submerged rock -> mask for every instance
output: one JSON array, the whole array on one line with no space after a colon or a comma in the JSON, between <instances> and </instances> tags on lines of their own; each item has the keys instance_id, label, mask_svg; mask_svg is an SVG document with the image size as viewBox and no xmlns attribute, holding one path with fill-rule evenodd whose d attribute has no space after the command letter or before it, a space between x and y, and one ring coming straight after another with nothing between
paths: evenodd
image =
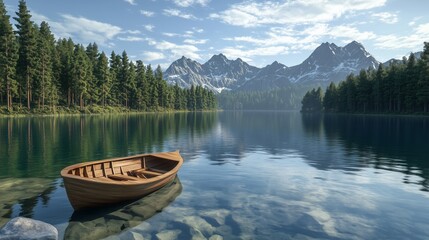
<instances>
[{"instance_id":1,"label":"submerged rock","mask_svg":"<svg viewBox=\"0 0 429 240\"><path fill-rule=\"evenodd\" d=\"M48 179L38 178L27 178L25 179L15 178L0 179L0 227L11 219L8 218L4 218L4 216L10 216L11 214L13 205L25 199L34 198L38 196L51 186L52 180ZM25 208L30 208L35 206L22 206Z\"/></svg>"},{"instance_id":2,"label":"submerged rock","mask_svg":"<svg viewBox=\"0 0 429 240\"><path fill-rule=\"evenodd\" d=\"M211 225L204 219L198 216L188 216L183 219L183 221L184 223L191 227L191 229L199 230L197 231L200 232L204 235L209 236L211 236L212 235L215 229L212 225Z\"/></svg>"},{"instance_id":3,"label":"submerged rock","mask_svg":"<svg viewBox=\"0 0 429 240\"><path fill-rule=\"evenodd\" d=\"M215 234L217 235L213 235L208 239L211 240L223 240L223 237L219 235Z\"/></svg>"},{"instance_id":4,"label":"submerged rock","mask_svg":"<svg viewBox=\"0 0 429 240\"><path fill-rule=\"evenodd\" d=\"M12 239L21 240L27 239L30 240L34 239L35 240L58 240L58 230L53 226L47 223L40 221L22 217L18 217L11 220L3 226L0 230L0 240Z\"/></svg>"},{"instance_id":5,"label":"submerged rock","mask_svg":"<svg viewBox=\"0 0 429 240\"><path fill-rule=\"evenodd\" d=\"M156 234L157 239L162 240L171 240L178 239L179 234L183 231L176 229L178 230L165 230L160 232Z\"/></svg>"}]
</instances>

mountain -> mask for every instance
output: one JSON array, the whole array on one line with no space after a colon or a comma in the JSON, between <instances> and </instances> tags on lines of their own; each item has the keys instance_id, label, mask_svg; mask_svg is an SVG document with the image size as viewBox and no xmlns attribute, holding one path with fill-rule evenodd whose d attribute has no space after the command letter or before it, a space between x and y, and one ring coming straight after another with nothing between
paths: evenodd
<instances>
[{"instance_id":1,"label":"mountain","mask_svg":"<svg viewBox=\"0 0 429 240\"><path fill-rule=\"evenodd\" d=\"M240 59L232 60L227 59L223 54L214 55L206 63L202 64L184 57L173 62L163 75L170 84L177 84L182 87L189 87L193 84L198 84L215 91L220 92L225 89L232 90L251 90L274 89L292 85L302 85L321 84L326 85L332 81L337 82L343 80L351 73L357 74L361 69L377 68L380 63L369 53L365 49L360 43L354 41L343 47L339 47L333 43L326 42L317 47L310 56L299 65L288 67L276 61L262 68L258 68L250 65Z\"/></svg>"},{"instance_id":2,"label":"mountain","mask_svg":"<svg viewBox=\"0 0 429 240\"><path fill-rule=\"evenodd\" d=\"M411 53L407 56L405 56L401 59L397 59L393 58L383 63L383 65L387 67L392 64L401 64L403 61L403 59L408 59L411 54ZM421 54L424 52L420 51L419 52L415 52L413 53L416 59L420 59L421 58Z\"/></svg>"}]
</instances>

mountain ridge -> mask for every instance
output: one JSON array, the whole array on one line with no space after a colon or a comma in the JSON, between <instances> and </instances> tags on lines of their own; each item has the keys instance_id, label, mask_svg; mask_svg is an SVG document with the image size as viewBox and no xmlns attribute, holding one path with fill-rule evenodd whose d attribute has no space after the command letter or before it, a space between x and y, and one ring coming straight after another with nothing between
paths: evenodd
<instances>
[{"instance_id":1,"label":"mountain ridge","mask_svg":"<svg viewBox=\"0 0 429 240\"><path fill-rule=\"evenodd\" d=\"M164 73L165 78L169 84L177 84L181 87L188 88L192 85L200 85L211 90L219 93L224 90L230 90L234 91L245 90L263 90L276 89L292 85L315 84L325 84L332 81L337 82L346 78L346 76L352 73L356 74L362 69L377 68L380 63L367 51L361 43L353 41L342 47L340 47L333 43L325 42L320 45L300 64L289 67L276 61L264 67L260 68L251 65L239 58L232 60L229 59L222 53L214 55L206 62L202 64L191 59L183 57L173 62Z\"/></svg>"}]
</instances>

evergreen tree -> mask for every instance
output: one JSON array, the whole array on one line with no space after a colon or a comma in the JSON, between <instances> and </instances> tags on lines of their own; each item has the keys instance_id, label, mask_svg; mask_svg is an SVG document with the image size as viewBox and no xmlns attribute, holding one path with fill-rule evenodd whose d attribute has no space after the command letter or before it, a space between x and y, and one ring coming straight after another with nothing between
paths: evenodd
<instances>
[{"instance_id":1,"label":"evergreen tree","mask_svg":"<svg viewBox=\"0 0 429 240\"><path fill-rule=\"evenodd\" d=\"M195 88L193 84L189 90L188 88L187 95L187 106L188 110L195 111L196 109L196 97Z\"/></svg>"},{"instance_id":2,"label":"evergreen tree","mask_svg":"<svg viewBox=\"0 0 429 240\"><path fill-rule=\"evenodd\" d=\"M321 88L319 87L317 90L313 89L305 94L302 101L302 106L301 111L304 112L318 112L322 111L323 104L322 103L323 96Z\"/></svg>"},{"instance_id":3,"label":"evergreen tree","mask_svg":"<svg viewBox=\"0 0 429 240\"><path fill-rule=\"evenodd\" d=\"M98 86L99 81L96 78L96 70L98 66L98 60L100 53L99 55L98 47L96 43L91 43L87 46L86 51L86 53L88 58L91 70L91 73L89 77L88 76L89 94L91 103L97 103L100 101L100 97L101 93L100 89Z\"/></svg>"},{"instance_id":4,"label":"evergreen tree","mask_svg":"<svg viewBox=\"0 0 429 240\"><path fill-rule=\"evenodd\" d=\"M419 67L420 73L418 81L418 89L417 94L419 103L423 106L423 112L426 112L425 113L429 111L429 42L425 42L424 45L423 54L422 52L421 58L419 62Z\"/></svg>"},{"instance_id":5,"label":"evergreen tree","mask_svg":"<svg viewBox=\"0 0 429 240\"><path fill-rule=\"evenodd\" d=\"M370 106L371 100L372 85L369 79L368 72L364 70L361 70L358 77L357 94L357 100L356 98L357 104L357 110L364 112L364 113L368 111Z\"/></svg>"},{"instance_id":6,"label":"evergreen tree","mask_svg":"<svg viewBox=\"0 0 429 240\"><path fill-rule=\"evenodd\" d=\"M20 9L16 13L17 17L14 17L17 23L16 25L18 37L19 47L19 54L17 66L17 71L19 78L20 85L19 89L20 93L20 97L25 94L28 109L31 109L32 89L34 78L36 74L36 40L35 29L32 21L31 20L31 15L28 9L24 0L20 0L18 8Z\"/></svg>"},{"instance_id":7,"label":"evergreen tree","mask_svg":"<svg viewBox=\"0 0 429 240\"><path fill-rule=\"evenodd\" d=\"M137 90L136 77L136 68L135 64L131 61L129 64L129 76L126 83L127 93L127 107L131 107L136 105Z\"/></svg>"},{"instance_id":8,"label":"evergreen tree","mask_svg":"<svg viewBox=\"0 0 429 240\"><path fill-rule=\"evenodd\" d=\"M119 77L118 81L119 85L119 96L120 102L123 106L128 107L129 90L130 88L129 84L130 82L130 66L128 57L126 52L124 51L123 51L121 59L121 65L119 71Z\"/></svg>"},{"instance_id":9,"label":"evergreen tree","mask_svg":"<svg viewBox=\"0 0 429 240\"><path fill-rule=\"evenodd\" d=\"M61 97L63 104L70 106L74 103L72 102L73 88L73 69L74 44L71 38L67 39L60 39L57 44L56 51L59 57L59 64L56 73L59 78Z\"/></svg>"},{"instance_id":10,"label":"evergreen tree","mask_svg":"<svg viewBox=\"0 0 429 240\"><path fill-rule=\"evenodd\" d=\"M73 75L73 79L74 95L78 97L78 105L82 111L85 105L85 101L89 96L89 81L91 77L91 65L89 64L89 60L82 45L77 45L75 48L73 63L72 69Z\"/></svg>"},{"instance_id":11,"label":"evergreen tree","mask_svg":"<svg viewBox=\"0 0 429 240\"><path fill-rule=\"evenodd\" d=\"M55 42L54 37L50 30L49 25L43 21L38 32L37 39L38 58L36 67L37 73L34 84L34 92L37 99L37 103L38 107L45 106L45 99L49 97L48 101L55 101L58 94L56 94L57 88L53 80L53 65L52 60Z\"/></svg>"},{"instance_id":12,"label":"evergreen tree","mask_svg":"<svg viewBox=\"0 0 429 240\"><path fill-rule=\"evenodd\" d=\"M323 99L323 106L326 112L336 112L338 108L338 102L337 104L338 99L338 95L337 88L335 84L336 83L331 82L326 91L325 95Z\"/></svg>"},{"instance_id":13,"label":"evergreen tree","mask_svg":"<svg viewBox=\"0 0 429 240\"><path fill-rule=\"evenodd\" d=\"M154 73L150 64L147 66L146 73L146 78L149 84L149 105L151 109L156 111L157 110L159 105L158 90L157 82L155 78Z\"/></svg>"},{"instance_id":14,"label":"evergreen tree","mask_svg":"<svg viewBox=\"0 0 429 240\"><path fill-rule=\"evenodd\" d=\"M102 52L99 56L97 60L97 65L94 71L95 71L95 78L98 83L97 85L99 89L100 95L100 100L102 105L106 107L106 101L110 92L112 86L112 82L108 64L108 59L104 52Z\"/></svg>"},{"instance_id":15,"label":"evergreen tree","mask_svg":"<svg viewBox=\"0 0 429 240\"><path fill-rule=\"evenodd\" d=\"M384 68L382 64L380 64L378 68L375 76L375 80L372 93L374 102L374 108L376 112L378 112L382 111L383 98L383 94L382 89L383 91L383 86L382 86L386 73Z\"/></svg>"},{"instance_id":16,"label":"evergreen tree","mask_svg":"<svg viewBox=\"0 0 429 240\"><path fill-rule=\"evenodd\" d=\"M13 97L17 95L18 86L18 82L16 80L16 67L18 56L17 52L18 48L16 41L15 36L13 32L9 17L7 14L3 0L0 0L0 94L5 87L7 103L7 109L11 112L12 108ZM2 99L0 96L0 100Z\"/></svg>"},{"instance_id":17,"label":"evergreen tree","mask_svg":"<svg viewBox=\"0 0 429 240\"><path fill-rule=\"evenodd\" d=\"M186 101L184 92L176 83L173 89L174 89L174 97L175 95L174 104L174 109L177 110L181 110L186 109Z\"/></svg>"},{"instance_id":18,"label":"evergreen tree","mask_svg":"<svg viewBox=\"0 0 429 240\"><path fill-rule=\"evenodd\" d=\"M417 89L418 75L418 71L414 54L410 54L409 58L408 59L405 71L406 79L405 89L406 93L405 100L405 104L406 110L410 112L414 112L416 110L415 108L417 104Z\"/></svg>"},{"instance_id":19,"label":"evergreen tree","mask_svg":"<svg viewBox=\"0 0 429 240\"><path fill-rule=\"evenodd\" d=\"M136 105L135 107L139 110L147 110L147 100L149 99L148 92L148 84L146 78L146 72L145 67L142 61L138 59L136 69Z\"/></svg>"},{"instance_id":20,"label":"evergreen tree","mask_svg":"<svg viewBox=\"0 0 429 240\"><path fill-rule=\"evenodd\" d=\"M109 102L110 104L119 103L119 99L120 91L119 87L120 85L120 80L121 71L120 73L121 65L121 58L118 54L117 56L113 50L110 57L110 75L112 79L112 88L111 93L109 98Z\"/></svg>"},{"instance_id":21,"label":"evergreen tree","mask_svg":"<svg viewBox=\"0 0 429 240\"><path fill-rule=\"evenodd\" d=\"M165 108L167 104L167 85L163 78L161 67L158 65L154 73L155 81L156 88L158 92L158 106Z\"/></svg>"}]
</instances>

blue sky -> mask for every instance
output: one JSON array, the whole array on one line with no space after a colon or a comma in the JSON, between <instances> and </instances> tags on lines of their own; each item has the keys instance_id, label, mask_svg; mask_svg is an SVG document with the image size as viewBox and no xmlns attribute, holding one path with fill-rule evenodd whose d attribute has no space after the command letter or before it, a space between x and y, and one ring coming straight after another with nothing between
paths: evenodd
<instances>
[{"instance_id":1,"label":"blue sky","mask_svg":"<svg viewBox=\"0 0 429 240\"><path fill-rule=\"evenodd\" d=\"M100 49L110 54L112 50L119 54L125 49L131 60L143 60L146 64L161 65L165 71L170 63L183 55L204 64L214 54L222 53L231 59L240 58L255 66L262 67L276 60L288 66L300 64L319 45L324 42L332 42L341 47L353 40L360 42L378 61L386 61L393 57L398 58L413 51L422 51L423 41L429 41L429 1L423 0L285 0L260 1L250 0L227 1L209 0L32 0L27 0L27 5L31 12L33 22L47 21L56 37L71 37L77 43L87 44L95 41ZM18 0L4 0L9 15L14 17L18 4Z\"/></svg>"}]
</instances>

